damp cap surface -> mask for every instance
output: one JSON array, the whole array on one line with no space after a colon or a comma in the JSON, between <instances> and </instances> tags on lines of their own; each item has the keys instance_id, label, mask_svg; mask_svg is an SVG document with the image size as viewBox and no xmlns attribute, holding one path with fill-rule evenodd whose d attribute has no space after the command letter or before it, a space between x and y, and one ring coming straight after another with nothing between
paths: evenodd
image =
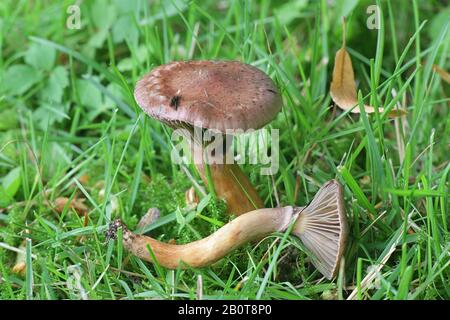
<instances>
[{"instance_id":1,"label":"damp cap surface","mask_svg":"<svg viewBox=\"0 0 450 320\"><path fill-rule=\"evenodd\" d=\"M157 67L137 82L134 93L135 98L139 106L151 117L175 127L184 125L195 126L207 129L214 129L224 133L228 130L238 130L259 129L274 119L281 108L282 104L278 90L270 77L256 67L235 61L184 61L180 62L174 62Z\"/></svg>"}]
</instances>

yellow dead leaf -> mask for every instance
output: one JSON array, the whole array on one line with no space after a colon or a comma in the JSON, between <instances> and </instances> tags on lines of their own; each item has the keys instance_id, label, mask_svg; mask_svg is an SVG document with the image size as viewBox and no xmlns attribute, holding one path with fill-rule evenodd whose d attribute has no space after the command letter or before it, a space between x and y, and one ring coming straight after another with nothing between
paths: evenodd
<instances>
[{"instance_id":1,"label":"yellow dead leaf","mask_svg":"<svg viewBox=\"0 0 450 320\"><path fill-rule=\"evenodd\" d=\"M140 220L137 226L137 230L142 231L146 226L150 225L160 218L160 212L158 208L150 208L147 212Z\"/></svg>"},{"instance_id":2,"label":"yellow dead leaf","mask_svg":"<svg viewBox=\"0 0 450 320\"><path fill-rule=\"evenodd\" d=\"M26 271L26 256L25 252L26 248L25 239L21 244L18 249L20 250L17 254L15 264L12 269L12 272L19 275L24 276Z\"/></svg>"},{"instance_id":3,"label":"yellow dead leaf","mask_svg":"<svg viewBox=\"0 0 450 320\"><path fill-rule=\"evenodd\" d=\"M369 185L371 183L371 179L370 176L366 175L362 177L359 181L361 184L365 185Z\"/></svg>"},{"instance_id":4,"label":"yellow dead leaf","mask_svg":"<svg viewBox=\"0 0 450 320\"><path fill-rule=\"evenodd\" d=\"M353 113L360 113L359 107L354 107L358 104L356 87L352 62L349 54L346 49L346 43L345 20L343 20L343 40L342 47L336 52L335 61L330 88L330 95L337 106L344 110L354 108L350 111ZM365 111L367 113L375 113L375 108L369 105L364 105ZM389 116L397 116L405 113L403 110L397 110L390 112ZM383 112L383 108L379 108L379 113Z\"/></svg>"},{"instance_id":5,"label":"yellow dead leaf","mask_svg":"<svg viewBox=\"0 0 450 320\"><path fill-rule=\"evenodd\" d=\"M72 200L68 206L69 209L74 208L79 215L84 215L88 212L88 208L84 203L85 199L80 199L74 198ZM69 198L65 197L60 197L55 200L55 204L56 210L60 213L61 213L69 200Z\"/></svg>"},{"instance_id":6,"label":"yellow dead leaf","mask_svg":"<svg viewBox=\"0 0 450 320\"><path fill-rule=\"evenodd\" d=\"M13 266L12 271L14 273L23 276L25 276L26 268L26 263L24 262L18 262Z\"/></svg>"},{"instance_id":7,"label":"yellow dead leaf","mask_svg":"<svg viewBox=\"0 0 450 320\"><path fill-rule=\"evenodd\" d=\"M437 65L433 65L433 71L434 71L439 74L439 75L445 82L450 83L450 74L438 66Z\"/></svg>"},{"instance_id":8,"label":"yellow dead leaf","mask_svg":"<svg viewBox=\"0 0 450 320\"><path fill-rule=\"evenodd\" d=\"M185 196L186 204L194 208L198 205L199 201L199 199L197 195L196 194L195 189L196 188L192 187L185 192Z\"/></svg>"}]
</instances>

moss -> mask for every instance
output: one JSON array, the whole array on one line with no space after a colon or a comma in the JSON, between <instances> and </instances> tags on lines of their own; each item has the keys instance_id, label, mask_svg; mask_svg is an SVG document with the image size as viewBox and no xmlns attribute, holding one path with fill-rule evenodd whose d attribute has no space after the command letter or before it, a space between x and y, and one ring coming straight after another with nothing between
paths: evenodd
<instances>
[{"instance_id":1,"label":"moss","mask_svg":"<svg viewBox=\"0 0 450 320\"><path fill-rule=\"evenodd\" d=\"M0 229L0 238L6 243L12 246L17 246L21 243L21 238L17 236L23 230L23 226L25 225L26 214L21 206L13 205L8 213L9 222L5 228Z\"/></svg>"}]
</instances>

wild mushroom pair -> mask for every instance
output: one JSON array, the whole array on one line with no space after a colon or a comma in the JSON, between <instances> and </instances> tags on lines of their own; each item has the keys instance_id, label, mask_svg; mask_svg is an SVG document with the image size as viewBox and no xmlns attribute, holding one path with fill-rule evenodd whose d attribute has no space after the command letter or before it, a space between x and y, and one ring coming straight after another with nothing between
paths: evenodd
<instances>
[{"instance_id":1,"label":"wild mushroom pair","mask_svg":"<svg viewBox=\"0 0 450 320\"><path fill-rule=\"evenodd\" d=\"M172 62L156 68L138 82L135 91L135 98L141 108L150 116L174 128L184 128L195 154L202 155L194 160L204 183L208 185L207 172L208 168L217 195L226 201L229 211L238 217L206 238L188 244L178 245L164 243L147 236L132 233L118 220L111 223L109 233L113 234L118 227L122 226L124 247L143 260L152 261L149 246L159 264L168 268L176 268L180 266L203 267L211 264L225 256L238 247L253 240L259 239L271 233L285 231L290 224L294 223L292 231L313 255L313 263L324 276L331 279L335 274L345 246L347 231L347 225L341 187L338 182L333 180L327 183L319 190L311 203L305 207L287 207L262 209L264 205L253 186L237 164L224 161L229 151L229 144L218 153L205 153L207 143L195 137L196 129L213 129L225 135L229 129L259 129L272 120L281 109L281 98L275 85L267 75L255 67L237 62L213 61ZM216 158L217 163L210 158Z\"/></svg>"}]
</instances>

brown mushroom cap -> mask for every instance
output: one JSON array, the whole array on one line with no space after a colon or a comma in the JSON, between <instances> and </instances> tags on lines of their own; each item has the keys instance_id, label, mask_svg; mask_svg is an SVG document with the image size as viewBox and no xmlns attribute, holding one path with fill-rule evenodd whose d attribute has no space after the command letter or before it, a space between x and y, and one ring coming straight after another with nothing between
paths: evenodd
<instances>
[{"instance_id":1,"label":"brown mushroom cap","mask_svg":"<svg viewBox=\"0 0 450 320\"><path fill-rule=\"evenodd\" d=\"M184 62L174 62L157 67L138 81L134 93L137 103L148 115L172 126L184 125L195 126L208 129L215 129L225 133L227 129L240 129L244 130L253 129L259 129L272 120L281 109L281 98L276 87L270 78L263 72L255 67L235 61L188 61Z\"/></svg>"}]
</instances>

